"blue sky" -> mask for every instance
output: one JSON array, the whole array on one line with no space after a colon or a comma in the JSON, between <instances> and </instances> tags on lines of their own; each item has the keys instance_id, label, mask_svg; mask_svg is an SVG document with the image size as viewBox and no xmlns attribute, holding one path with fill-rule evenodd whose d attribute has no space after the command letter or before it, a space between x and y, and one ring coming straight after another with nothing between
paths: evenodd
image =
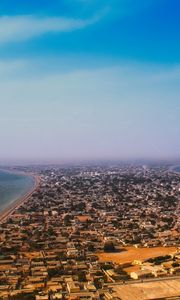
<instances>
[{"instance_id":1,"label":"blue sky","mask_svg":"<svg viewBox=\"0 0 180 300\"><path fill-rule=\"evenodd\" d=\"M179 13L180 9L180 1L160 0L60 0L52 1L42 0L36 1L12 0L0 1L0 86L1 96L0 101L1 107L0 130L1 145L0 162L56 162L100 159L137 159L144 158L171 159L180 157L180 142L178 138L180 133L180 39L179 35L180 25Z\"/></svg>"}]
</instances>

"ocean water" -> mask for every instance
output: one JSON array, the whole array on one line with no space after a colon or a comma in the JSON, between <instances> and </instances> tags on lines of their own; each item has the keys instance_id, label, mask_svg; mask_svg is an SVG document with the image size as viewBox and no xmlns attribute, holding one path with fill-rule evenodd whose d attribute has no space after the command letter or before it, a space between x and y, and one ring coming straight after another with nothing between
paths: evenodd
<instances>
[{"instance_id":1,"label":"ocean water","mask_svg":"<svg viewBox=\"0 0 180 300\"><path fill-rule=\"evenodd\" d=\"M3 171L0 170L0 212L20 197L24 196L33 186L34 184L34 178L29 176Z\"/></svg>"},{"instance_id":2,"label":"ocean water","mask_svg":"<svg viewBox=\"0 0 180 300\"><path fill-rule=\"evenodd\" d=\"M178 166L174 168L174 172L175 171L180 173L180 166Z\"/></svg>"}]
</instances>

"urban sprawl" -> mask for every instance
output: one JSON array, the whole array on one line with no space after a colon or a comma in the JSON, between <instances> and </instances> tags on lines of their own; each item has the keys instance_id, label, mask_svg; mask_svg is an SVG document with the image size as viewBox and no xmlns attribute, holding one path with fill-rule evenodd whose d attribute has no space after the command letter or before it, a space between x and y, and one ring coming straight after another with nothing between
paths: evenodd
<instances>
[{"instance_id":1,"label":"urban sprawl","mask_svg":"<svg viewBox=\"0 0 180 300\"><path fill-rule=\"evenodd\" d=\"M119 166L57 167L44 167L20 168L26 172L31 172L40 179L39 185L31 196L16 207L0 222L0 299L52 300L57 299L85 300L100 299L105 300L126 299L125 293L134 285L164 284L163 293L167 281L169 285L168 292L172 287L172 293L165 295L161 299L180 299L180 225L179 221L180 211L180 174L173 172L166 166L141 166L121 165ZM151 298L132 295L128 299L160 299L157 295Z\"/></svg>"}]
</instances>

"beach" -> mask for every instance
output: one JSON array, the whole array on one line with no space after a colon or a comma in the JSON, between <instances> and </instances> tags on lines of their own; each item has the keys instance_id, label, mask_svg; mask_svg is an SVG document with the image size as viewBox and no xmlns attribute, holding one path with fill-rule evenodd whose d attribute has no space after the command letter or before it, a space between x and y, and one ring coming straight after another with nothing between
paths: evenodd
<instances>
[{"instance_id":1,"label":"beach","mask_svg":"<svg viewBox=\"0 0 180 300\"><path fill-rule=\"evenodd\" d=\"M175 166L171 166L169 169L169 171L177 174L178 175L180 175L180 165L173 165Z\"/></svg>"},{"instance_id":2,"label":"beach","mask_svg":"<svg viewBox=\"0 0 180 300\"><path fill-rule=\"evenodd\" d=\"M14 201L0 212L0 223L2 223L6 221L13 213L16 209L17 209L24 203L28 200L37 189L39 185L40 181L40 177L36 175L29 173L19 172L15 172L17 175L17 173L22 175L27 176L34 178L34 183L31 189L28 190L25 194L20 197L19 196L16 200L15 198Z\"/></svg>"}]
</instances>

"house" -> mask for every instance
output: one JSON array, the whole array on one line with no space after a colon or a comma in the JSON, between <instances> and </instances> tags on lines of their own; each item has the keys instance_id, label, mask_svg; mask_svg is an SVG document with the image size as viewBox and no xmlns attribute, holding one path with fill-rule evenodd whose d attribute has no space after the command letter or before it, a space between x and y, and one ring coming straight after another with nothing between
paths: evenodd
<instances>
[{"instance_id":1,"label":"house","mask_svg":"<svg viewBox=\"0 0 180 300\"><path fill-rule=\"evenodd\" d=\"M73 281L69 281L67 284L67 288L69 293L76 293L80 291L80 287L79 287L78 283L77 283Z\"/></svg>"},{"instance_id":2,"label":"house","mask_svg":"<svg viewBox=\"0 0 180 300\"><path fill-rule=\"evenodd\" d=\"M140 271L132 272L130 273L130 277L135 280L147 278L152 277L152 273L151 270L138 270Z\"/></svg>"},{"instance_id":3,"label":"house","mask_svg":"<svg viewBox=\"0 0 180 300\"><path fill-rule=\"evenodd\" d=\"M52 300L57 300L62 299L62 294L60 293L55 293L54 295L53 293Z\"/></svg>"},{"instance_id":4,"label":"house","mask_svg":"<svg viewBox=\"0 0 180 300\"><path fill-rule=\"evenodd\" d=\"M48 295L38 295L34 298L37 300L48 300L49 299Z\"/></svg>"}]
</instances>

